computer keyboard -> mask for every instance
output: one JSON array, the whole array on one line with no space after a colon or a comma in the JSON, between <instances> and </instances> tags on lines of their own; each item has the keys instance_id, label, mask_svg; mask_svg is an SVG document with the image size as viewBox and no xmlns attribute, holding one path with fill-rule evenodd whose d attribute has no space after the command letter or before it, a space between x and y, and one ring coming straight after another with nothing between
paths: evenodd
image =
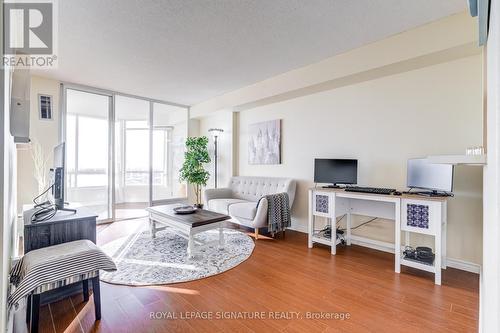
<instances>
[{"instance_id":1,"label":"computer keyboard","mask_svg":"<svg viewBox=\"0 0 500 333\"><path fill-rule=\"evenodd\" d=\"M383 188L367 187L349 186L345 188L345 191L350 192L359 192L364 193L379 194L383 194L388 195L397 191L394 189Z\"/></svg>"}]
</instances>

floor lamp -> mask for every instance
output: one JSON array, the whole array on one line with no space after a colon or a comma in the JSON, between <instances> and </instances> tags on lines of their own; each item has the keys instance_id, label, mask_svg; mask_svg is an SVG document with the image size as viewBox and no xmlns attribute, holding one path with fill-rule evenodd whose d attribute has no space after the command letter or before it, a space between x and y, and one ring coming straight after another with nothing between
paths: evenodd
<instances>
[{"instance_id":1,"label":"floor lamp","mask_svg":"<svg viewBox=\"0 0 500 333\"><path fill-rule=\"evenodd\" d=\"M223 129L217 128L211 128L207 131L213 136L214 140L214 164L215 168L214 172L215 180L215 188L217 188L217 180L218 154L218 137L224 132Z\"/></svg>"}]
</instances>

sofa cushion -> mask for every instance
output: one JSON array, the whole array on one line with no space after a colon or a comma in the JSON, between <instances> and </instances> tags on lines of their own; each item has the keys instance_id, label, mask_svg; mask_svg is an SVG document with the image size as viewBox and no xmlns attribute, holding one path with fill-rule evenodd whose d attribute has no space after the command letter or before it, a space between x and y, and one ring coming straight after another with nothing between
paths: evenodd
<instances>
[{"instance_id":1,"label":"sofa cushion","mask_svg":"<svg viewBox=\"0 0 500 333\"><path fill-rule=\"evenodd\" d=\"M224 199L213 199L208 201L208 209L222 214L226 214L230 215L228 208L229 207L234 204L239 203L247 203L248 201L240 199L222 198ZM255 202L254 205L256 205Z\"/></svg>"},{"instance_id":2,"label":"sofa cushion","mask_svg":"<svg viewBox=\"0 0 500 333\"><path fill-rule=\"evenodd\" d=\"M233 216L237 218L241 218L249 220L253 220L255 217L257 209L257 203L255 202L244 202L242 203L236 203L229 206L229 215Z\"/></svg>"}]
</instances>

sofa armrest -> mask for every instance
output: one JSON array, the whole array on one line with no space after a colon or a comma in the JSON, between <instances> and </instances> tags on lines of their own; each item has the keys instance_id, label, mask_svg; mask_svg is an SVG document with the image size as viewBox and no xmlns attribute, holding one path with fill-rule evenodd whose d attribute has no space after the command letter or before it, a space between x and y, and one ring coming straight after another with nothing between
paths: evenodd
<instances>
[{"instance_id":1,"label":"sofa armrest","mask_svg":"<svg viewBox=\"0 0 500 333\"><path fill-rule=\"evenodd\" d=\"M220 199L225 198L223 199L231 198L233 197L233 193L231 189L229 188L218 188L216 189L207 189L204 191L205 203L208 204L208 201L215 199Z\"/></svg>"},{"instance_id":2,"label":"sofa armrest","mask_svg":"<svg viewBox=\"0 0 500 333\"><path fill-rule=\"evenodd\" d=\"M269 204L267 198L264 197L259 200L256 213L253 223L253 226L256 228L267 227L268 223L268 206Z\"/></svg>"}]
</instances>

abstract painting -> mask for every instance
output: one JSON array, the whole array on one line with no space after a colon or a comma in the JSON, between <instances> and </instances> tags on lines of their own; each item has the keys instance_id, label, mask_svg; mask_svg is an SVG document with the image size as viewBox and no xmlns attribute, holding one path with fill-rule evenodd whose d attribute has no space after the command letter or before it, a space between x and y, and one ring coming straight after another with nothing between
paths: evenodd
<instances>
[{"instance_id":1,"label":"abstract painting","mask_svg":"<svg viewBox=\"0 0 500 333\"><path fill-rule=\"evenodd\" d=\"M281 120L278 119L249 125L248 161L249 164L281 164Z\"/></svg>"}]
</instances>

